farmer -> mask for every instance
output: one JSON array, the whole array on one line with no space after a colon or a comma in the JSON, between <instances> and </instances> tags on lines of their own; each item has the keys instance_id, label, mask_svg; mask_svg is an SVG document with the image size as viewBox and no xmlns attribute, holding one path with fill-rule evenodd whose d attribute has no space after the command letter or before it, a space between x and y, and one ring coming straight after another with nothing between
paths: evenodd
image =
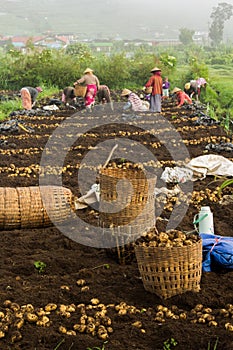
<instances>
[{"instance_id":1,"label":"farmer","mask_svg":"<svg viewBox=\"0 0 233 350\"><path fill-rule=\"evenodd\" d=\"M201 89L206 87L207 82L206 81L204 78L199 78L196 80L192 80L189 82L185 84L184 90L191 98L196 97L194 98L198 101L200 97Z\"/></svg>"},{"instance_id":2,"label":"farmer","mask_svg":"<svg viewBox=\"0 0 233 350\"><path fill-rule=\"evenodd\" d=\"M99 85L98 91L97 92L97 96L98 102L102 104L111 103L111 96L110 91L107 85Z\"/></svg>"},{"instance_id":3,"label":"farmer","mask_svg":"<svg viewBox=\"0 0 233 350\"><path fill-rule=\"evenodd\" d=\"M86 109L91 109L91 108L94 104L96 95L100 84L99 81L98 77L93 74L93 70L89 68L87 68L84 72L82 77L75 82L74 85L75 87L77 84L81 84L83 83L86 85L87 89L87 91L85 97L85 103Z\"/></svg>"},{"instance_id":4,"label":"farmer","mask_svg":"<svg viewBox=\"0 0 233 350\"><path fill-rule=\"evenodd\" d=\"M121 93L122 98L123 97L127 97L128 101L127 102L123 107L123 109L124 111L130 109L137 112L146 111L150 110L149 109L149 105L147 101L145 101L141 100L139 96L135 93L128 89L123 89Z\"/></svg>"},{"instance_id":5,"label":"farmer","mask_svg":"<svg viewBox=\"0 0 233 350\"><path fill-rule=\"evenodd\" d=\"M198 99L198 84L196 80L191 80L191 81L185 84L184 88L184 92L192 99L194 97L197 101Z\"/></svg>"},{"instance_id":6,"label":"farmer","mask_svg":"<svg viewBox=\"0 0 233 350\"><path fill-rule=\"evenodd\" d=\"M192 100L184 91L183 92L180 88L176 87L172 90L172 94L175 94L176 100L177 98L178 103L177 107L179 108L185 103L192 104Z\"/></svg>"},{"instance_id":7,"label":"farmer","mask_svg":"<svg viewBox=\"0 0 233 350\"><path fill-rule=\"evenodd\" d=\"M69 104L71 102L76 102L75 88L70 86L69 86L65 88L64 89L62 93L62 102L65 104Z\"/></svg>"},{"instance_id":8,"label":"farmer","mask_svg":"<svg viewBox=\"0 0 233 350\"><path fill-rule=\"evenodd\" d=\"M161 75L161 71L159 68L155 67L151 70L152 75L153 74L145 85L145 88L152 86L152 92L150 98L150 111L155 112L161 112L161 97L163 92L162 89L162 85L163 83Z\"/></svg>"},{"instance_id":9,"label":"farmer","mask_svg":"<svg viewBox=\"0 0 233 350\"><path fill-rule=\"evenodd\" d=\"M27 110L31 110L34 106L36 102L36 99L39 93L43 91L41 87L36 87L36 88L27 86L29 87L23 87L20 91L22 102L23 108Z\"/></svg>"},{"instance_id":10,"label":"farmer","mask_svg":"<svg viewBox=\"0 0 233 350\"><path fill-rule=\"evenodd\" d=\"M169 93L170 83L167 76L166 78L165 76L162 86L162 93L163 91L162 99L167 99L169 97Z\"/></svg>"}]
</instances>

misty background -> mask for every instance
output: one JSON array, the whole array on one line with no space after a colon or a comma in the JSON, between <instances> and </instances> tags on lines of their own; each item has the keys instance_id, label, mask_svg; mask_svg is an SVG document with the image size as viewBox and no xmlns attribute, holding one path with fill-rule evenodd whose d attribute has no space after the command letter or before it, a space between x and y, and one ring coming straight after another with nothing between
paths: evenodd
<instances>
[{"instance_id":1,"label":"misty background","mask_svg":"<svg viewBox=\"0 0 233 350\"><path fill-rule=\"evenodd\" d=\"M220 1L212 0L197 0L193 1L175 0L158 1L154 0L72 0L66 1L62 0L0 0L0 35L38 35L49 31L53 33L72 33L92 39L110 38L133 39L174 39L179 37L179 31L182 27L197 31L207 32L211 22L210 16L214 6L217 7L219 3L224 2L232 4L233 0ZM233 17L228 21L226 21L224 29L224 41L233 41Z\"/></svg>"}]
</instances>

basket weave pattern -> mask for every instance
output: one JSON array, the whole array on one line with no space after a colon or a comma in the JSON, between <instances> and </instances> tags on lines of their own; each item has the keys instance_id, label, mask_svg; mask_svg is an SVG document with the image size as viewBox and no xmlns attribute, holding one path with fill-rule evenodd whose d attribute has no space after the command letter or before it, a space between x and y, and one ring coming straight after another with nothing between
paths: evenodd
<instances>
[{"instance_id":1,"label":"basket weave pattern","mask_svg":"<svg viewBox=\"0 0 233 350\"><path fill-rule=\"evenodd\" d=\"M87 91L87 87L82 85L76 85L75 88L75 96L80 97L85 97Z\"/></svg>"},{"instance_id":2,"label":"basket weave pattern","mask_svg":"<svg viewBox=\"0 0 233 350\"><path fill-rule=\"evenodd\" d=\"M0 187L0 229L7 230L11 229L41 227L50 226L55 222L61 222L68 218L68 217L72 212L72 192L67 188L56 186L34 186L30 187L21 187L13 188L5 187Z\"/></svg>"},{"instance_id":3,"label":"basket weave pattern","mask_svg":"<svg viewBox=\"0 0 233 350\"><path fill-rule=\"evenodd\" d=\"M133 242L155 225L155 202L154 189L156 181L156 177L146 178L144 172L136 170L117 168L103 168L100 172L100 226L103 227L103 240L106 247L112 247L107 252L113 257L117 259L119 263L124 264L131 261L134 256L135 256ZM108 210L108 201L116 201L119 197L123 208L119 211L115 213L110 213L106 212L106 207ZM130 193L128 182L120 181L125 179L129 180L133 190ZM129 196L124 196L126 192Z\"/></svg>"},{"instance_id":4,"label":"basket weave pattern","mask_svg":"<svg viewBox=\"0 0 233 350\"><path fill-rule=\"evenodd\" d=\"M135 245L135 252L139 270L140 272L145 290L153 293L164 299L172 297L172 296L181 294L187 291L199 292L200 286L202 267L202 242L201 240L189 246L167 248L157 247L145 247L141 245Z\"/></svg>"},{"instance_id":5,"label":"basket weave pattern","mask_svg":"<svg viewBox=\"0 0 233 350\"><path fill-rule=\"evenodd\" d=\"M100 171L100 224L105 227L120 226L128 225L133 222L134 225L139 225L147 222L149 227L153 227L155 218L154 198L154 189L156 181L156 177L146 178L144 172L141 170L136 170L116 168L105 168ZM123 208L115 213L108 213L108 203L119 200L122 207ZM129 181L131 186L131 190L129 190ZM149 224L153 222L152 226Z\"/></svg>"}]
</instances>

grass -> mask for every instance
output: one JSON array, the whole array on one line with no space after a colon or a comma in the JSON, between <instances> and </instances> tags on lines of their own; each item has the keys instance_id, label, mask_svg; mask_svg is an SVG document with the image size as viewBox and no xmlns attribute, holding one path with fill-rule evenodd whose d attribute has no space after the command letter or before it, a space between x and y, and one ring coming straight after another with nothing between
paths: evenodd
<instances>
[{"instance_id":1,"label":"grass","mask_svg":"<svg viewBox=\"0 0 233 350\"><path fill-rule=\"evenodd\" d=\"M3 120L7 118L11 112L15 111L16 110L22 109L22 106L21 99L17 98L14 100L7 100L0 103L0 120Z\"/></svg>"}]
</instances>

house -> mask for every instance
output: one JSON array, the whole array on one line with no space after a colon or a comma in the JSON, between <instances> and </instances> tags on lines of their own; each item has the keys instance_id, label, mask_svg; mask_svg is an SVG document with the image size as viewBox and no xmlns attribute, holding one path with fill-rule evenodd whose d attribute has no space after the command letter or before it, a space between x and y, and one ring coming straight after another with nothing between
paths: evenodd
<instances>
[{"instance_id":1,"label":"house","mask_svg":"<svg viewBox=\"0 0 233 350\"><path fill-rule=\"evenodd\" d=\"M65 36L49 35L48 35L36 40L33 41L35 46L40 47L54 49L58 49L66 47L69 43L69 39Z\"/></svg>"}]
</instances>

